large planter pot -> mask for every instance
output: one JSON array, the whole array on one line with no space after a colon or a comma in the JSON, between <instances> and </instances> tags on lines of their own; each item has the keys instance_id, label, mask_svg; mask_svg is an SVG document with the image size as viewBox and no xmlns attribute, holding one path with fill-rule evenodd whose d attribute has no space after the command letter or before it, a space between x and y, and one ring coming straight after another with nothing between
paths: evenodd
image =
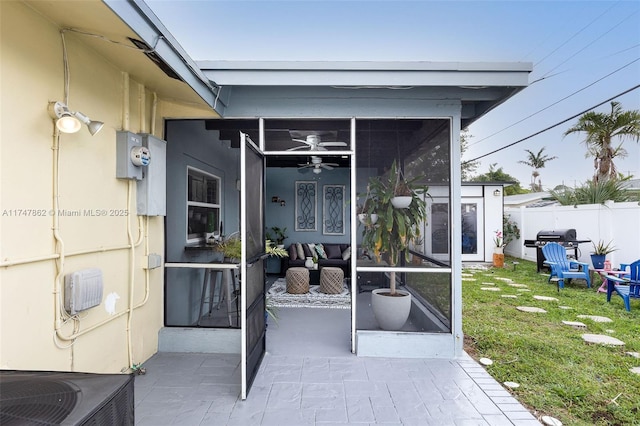
<instances>
[{"instance_id":1,"label":"large planter pot","mask_svg":"<svg viewBox=\"0 0 640 426\"><path fill-rule=\"evenodd\" d=\"M594 267L594 269L604 269L604 263L606 259L606 255L592 254L591 255L591 260Z\"/></svg>"},{"instance_id":2,"label":"large planter pot","mask_svg":"<svg viewBox=\"0 0 640 426\"><path fill-rule=\"evenodd\" d=\"M411 196L396 196L392 198L391 197L391 202L394 207L397 208L407 208L411 204L412 198Z\"/></svg>"},{"instance_id":3,"label":"large planter pot","mask_svg":"<svg viewBox=\"0 0 640 426\"><path fill-rule=\"evenodd\" d=\"M389 296L390 290L386 288L376 289L372 291L372 309L375 317L381 329L386 330L400 330L408 319L411 307L411 294L404 290L396 290L397 296Z\"/></svg>"}]
</instances>

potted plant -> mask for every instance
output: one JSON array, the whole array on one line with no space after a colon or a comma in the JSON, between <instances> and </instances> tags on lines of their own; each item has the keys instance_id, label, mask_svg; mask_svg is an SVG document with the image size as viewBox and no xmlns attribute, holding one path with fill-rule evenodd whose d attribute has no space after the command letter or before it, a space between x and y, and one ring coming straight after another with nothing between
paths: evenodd
<instances>
[{"instance_id":1,"label":"potted plant","mask_svg":"<svg viewBox=\"0 0 640 426\"><path fill-rule=\"evenodd\" d=\"M591 258L594 269L604 269L604 264L606 259L606 255L612 252L618 250L612 244L612 240L605 244L603 240L599 240L597 244L592 242L594 249L591 254Z\"/></svg>"},{"instance_id":2,"label":"potted plant","mask_svg":"<svg viewBox=\"0 0 640 426\"><path fill-rule=\"evenodd\" d=\"M411 194L409 205L405 208L395 208L391 201L396 194L396 189L399 171L395 160L387 176L370 178L369 185L373 198L377 200L378 220L376 224L365 226L363 232L363 246L368 248L379 263L383 257L392 268L397 265L402 254L409 262L409 243L420 238L420 229L426 222L426 204L421 193L428 195L428 186L416 184L420 177L405 182ZM405 290L396 289L396 272L390 272L390 289L383 288L372 291L372 308L375 316L381 328L385 330L397 330L401 328L408 318L411 306L411 294Z\"/></svg>"},{"instance_id":3,"label":"potted plant","mask_svg":"<svg viewBox=\"0 0 640 426\"><path fill-rule=\"evenodd\" d=\"M366 226L376 224L378 217L376 200L371 197L370 188L371 187L367 186L367 192L368 193L364 194L365 198L363 204L357 206L356 212L359 220L362 224Z\"/></svg>"},{"instance_id":4,"label":"potted plant","mask_svg":"<svg viewBox=\"0 0 640 426\"><path fill-rule=\"evenodd\" d=\"M406 208L411 204L412 200L413 191L412 190L402 176L399 171L396 176L396 183L394 189L394 196L391 200L392 205L396 208Z\"/></svg>"},{"instance_id":5,"label":"potted plant","mask_svg":"<svg viewBox=\"0 0 640 426\"><path fill-rule=\"evenodd\" d=\"M275 246L271 240L267 239L266 242L266 252L269 256L282 258L284 257L288 257L288 252L284 248L284 247Z\"/></svg>"},{"instance_id":6,"label":"potted plant","mask_svg":"<svg viewBox=\"0 0 640 426\"><path fill-rule=\"evenodd\" d=\"M218 250L223 253L224 258L224 262L239 263L242 256L241 245L241 240L238 238L228 238L228 239L221 241L217 243Z\"/></svg>"},{"instance_id":7,"label":"potted plant","mask_svg":"<svg viewBox=\"0 0 640 426\"><path fill-rule=\"evenodd\" d=\"M500 268L504 266L504 248L506 244L501 230L495 230L494 242L495 246L493 256L493 266L496 267L500 267Z\"/></svg>"},{"instance_id":8,"label":"potted plant","mask_svg":"<svg viewBox=\"0 0 640 426\"><path fill-rule=\"evenodd\" d=\"M274 236L268 233L266 235L268 240L275 241L277 246L281 248L284 248L284 241L287 237L286 232L287 228L279 228L281 227L279 227L275 226L270 228L273 232Z\"/></svg>"}]
</instances>

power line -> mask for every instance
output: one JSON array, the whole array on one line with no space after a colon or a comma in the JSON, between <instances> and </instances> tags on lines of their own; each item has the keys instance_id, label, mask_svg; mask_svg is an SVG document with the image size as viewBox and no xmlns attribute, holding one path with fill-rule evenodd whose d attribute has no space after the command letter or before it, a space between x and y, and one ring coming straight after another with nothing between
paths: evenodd
<instances>
[{"instance_id":1,"label":"power line","mask_svg":"<svg viewBox=\"0 0 640 426\"><path fill-rule=\"evenodd\" d=\"M542 78L543 78L567 62L576 56L581 53L589 47L619 26L623 23L638 13L634 12L623 19L607 31L603 33L579 50L572 55L566 58L566 59L543 75Z\"/></svg>"},{"instance_id":2,"label":"power line","mask_svg":"<svg viewBox=\"0 0 640 426\"><path fill-rule=\"evenodd\" d=\"M488 153L466 161L462 161L462 165L479 160L480 159L496 153L510 147L536 136L567 122L584 114L598 107L619 97L636 89L640 88L640 84L639 84L616 95L593 106L574 115L569 117L546 128L541 130L521 139L504 146Z\"/></svg>"},{"instance_id":3,"label":"power line","mask_svg":"<svg viewBox=\"0 0 640 426\"><path fill-rule=\"evenodd\" d=\"M470 147L475 145L506 130L538 114L579 93L618 72L640 60L640 58L637 58L632 61L587 85L558 100L555 102L539 110L504 128L468 145ZM544 79L546 77L542 77L541 79L533 81L531 85Z\"/></svg>"},{"instance_id":4,"label":"power line","mask_svg":"<svg viewBox=\"0 0 640 426\"><path fill-rule=\"evenodd\" d=\"M537 66L549 57L551 56L561 48L567 44L585 30L593 24L617 5L621 1L618 1L582 28L551 52L538 61L534 66Z\"/></svg>"}]
</instances>

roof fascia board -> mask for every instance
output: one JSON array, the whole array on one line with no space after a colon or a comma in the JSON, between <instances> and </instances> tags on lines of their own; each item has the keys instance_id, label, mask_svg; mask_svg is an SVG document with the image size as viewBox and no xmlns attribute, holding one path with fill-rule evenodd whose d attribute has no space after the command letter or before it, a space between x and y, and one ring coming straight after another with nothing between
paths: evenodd
<instances>
[{"instance_id":1,"label":"roof fascia board","mask_svg":"<svg viewBox=\"0 0 640 426\"><path fill-rule=\"evenodd\" d=\"M342 86L365 87L384 87L443 86L453 86L471 89L483 89L489 86L508 87L526 87L528 83L528 72L517 71L513 72L505 71L420 71L386 70L369 71L321 70L221 70L203 69L204 74L213 82L218 85L225 86L231 85L236 86L246 85L257 86Z\"/></svg>"},{"instance_id":2,"label":"roof fascia board","mask_svg":"<svg viewBox=\"0 0 640 426\"><path fill-rule=\"evenodd\" d=\"M187 84L213 109L220 115L223 115L224 105L218 98L218 88L214 88L206 76L201 72L196 64L182 48L151 10L142 0L101 0L108 7L148 45L152 47L157 55Z\"/></svg>"},{"instance_id":3,"label":"roof fascia board","mask_svg":"<svg viewBox=\"0 0 640 426\"><path fill-rule=\"evenodd\" d=\"M512 63L460 62L362 62L328 61L324 62L312 61L307 62L259 61L198 61L198 66L209 79L220 85L246 85L283 86L287 85L304 86L351 86L364 87L455 86L472 89L483 89L489 86L527 87L528 83L528 75L532 70L532 64L521 62Z\"/></svg>"},{"instance_id":4,"label":"roof fascia board","mask_svg":"<svg viewBox=\"0 0 640 426\"><path fill-rule=\"evenodd\" d=\"M310 70L377 70L396 71L401 70L412 71L521 71L532 72L532 63L528 62L441 62L419 61L220 61L206 60L197 62L201 69L236 70L301 70L305 71Z\"/></svg>"}]
</instances>

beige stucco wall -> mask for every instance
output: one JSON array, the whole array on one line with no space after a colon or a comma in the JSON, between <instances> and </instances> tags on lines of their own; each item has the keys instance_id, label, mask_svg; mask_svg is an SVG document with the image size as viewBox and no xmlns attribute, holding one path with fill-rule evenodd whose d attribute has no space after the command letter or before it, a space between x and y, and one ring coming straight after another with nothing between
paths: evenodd
<instances>
[{"instance_id":1,"label":"beige stucco wall","mask_svg":"<svg viewBox=\"0 0 640 426\"><path fill-rule=\"evenodd\" d=\"M129 131L151 131L153 91L129 79L130 91L125 96L123 72L90 49L78 34L66 33L70 73L69 107L105 123L104 128L93 137L84 126L78 133L59 135L59 209L80 215L59 217L60 245L54 239L53 193L55 153L53 123L47 112L48 101L64 101L64 81L61 37L57 26L22 3L2 2L1 16L0 193L0 368L98 372L118 372L129 366L129 340L133 363L143 362L156 352L158 332L163 322L163 268L145 271L142 266L146 252L164 254L164 226L162 217L138 218L135 213L136 185L116 178L116 131L123 128L124 97L129 96ZM75 332L85 333L73 340L63 340L74 333L74 320L55 331L55 276L89 267L100 267L104 276L104 297L113 292L119 296L114 316L107 313L104 304L80 313ZM170 110L172 115L181 115L182 106L159 98L154 132L161 138L163 109ZM134 305L143 305L131 311L131 339L127 337L130 286ZM106 210L106 216L91 216L87 211ZM129 211L129 216L112 215L112 211ZM132 250L128 248L131 239L140 243ZM194 114L192 105L184 115ZM92 331L85 330L104 322Z\"/></svg>"}]
</instances>

